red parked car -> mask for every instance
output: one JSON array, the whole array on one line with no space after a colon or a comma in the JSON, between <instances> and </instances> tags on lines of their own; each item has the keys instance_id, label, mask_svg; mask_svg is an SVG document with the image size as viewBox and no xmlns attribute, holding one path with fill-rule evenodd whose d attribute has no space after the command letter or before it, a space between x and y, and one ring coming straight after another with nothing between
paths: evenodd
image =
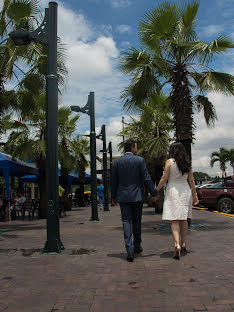
<instances>
[{"instance_id":1,"label":"red parked car","mask_svg":"<svg viewBox=\"0 0 234 312\"><path fill-rule=\"evenodd\" d=\"M232 213L234 209L234 174L233 176L225 177L223 182L220 187L219 185L218 187L213 186L201 188L198 188L197 191L199 201L199 205L200 204L209 208L213 208L217 209L222 212L227 213Z\"/></svg>"}]
</instances>

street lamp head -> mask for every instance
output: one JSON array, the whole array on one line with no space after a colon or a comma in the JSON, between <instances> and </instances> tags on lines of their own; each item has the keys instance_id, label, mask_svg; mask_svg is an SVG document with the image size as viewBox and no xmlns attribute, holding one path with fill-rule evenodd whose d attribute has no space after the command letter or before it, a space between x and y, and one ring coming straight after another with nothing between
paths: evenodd
<instances>
[{"instance_id":1,"label":"street lamp head","mask_svg":"<svg viewBox=\"0 0 234 312\"><path fill-rule=\"evenodd\" d=\"M29 31L24 29L19 29L15 31L14 31L9 34L9 36L13 41L16 46L26 45L30 44L31 40Z\"/></svg>"},{"instance_id":2,"label":"street lamp head","mask_svg":"<svg viewBox=\"0 0 234 312\"><path fill-rule=\"evenodd\" d=\"M70 106L71 111L78 112L82 111L81 110L80 106Z\"/></svg>"}]
</instances>

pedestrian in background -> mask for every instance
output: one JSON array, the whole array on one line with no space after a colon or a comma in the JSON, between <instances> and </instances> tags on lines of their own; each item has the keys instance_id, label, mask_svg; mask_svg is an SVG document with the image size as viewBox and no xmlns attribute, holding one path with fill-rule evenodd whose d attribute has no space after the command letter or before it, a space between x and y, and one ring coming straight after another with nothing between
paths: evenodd
<instances>
[{"instance_id":1,"label":"pedestrian in background","mask_svg":"<svg viewBox=\"0 0 234 312\"><path fill-rule=\"evenodd\" d=\"M97 196L98 194L98 198L99 206L100 210L103 210L104 202L104 187L102 183L101 186L100 184L97 188L98 192Z\"/></svg>"}]
</instances>

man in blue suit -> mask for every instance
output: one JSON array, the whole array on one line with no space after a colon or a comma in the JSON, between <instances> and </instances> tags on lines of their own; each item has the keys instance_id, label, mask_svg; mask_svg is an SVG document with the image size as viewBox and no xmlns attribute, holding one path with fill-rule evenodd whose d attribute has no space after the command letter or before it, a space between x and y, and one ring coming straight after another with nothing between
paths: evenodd
<instances>
[{"instance_id":1,"label":"man in blue suit","mask_svg":"<svg viewBox=\"0 0 234 312\"><path fill-rule=\"evenodd\" d=\"M143 251L141 244L141 224L142 210L144 199L144 182L151 195L156 201L158 193L148 173L144 159L142 157L136 156L137 152L137 146L136 142L129 140L124 144L125 155L115 160L112 170L112 178L111 185L112 201L115 206L118 202L121 209L121 213L124 235L125 244L127 252L127 260L132 263L134 259L134 253L139 253ZM131 238L133 233L133 239Z\"/></svg>"}]
</instances>

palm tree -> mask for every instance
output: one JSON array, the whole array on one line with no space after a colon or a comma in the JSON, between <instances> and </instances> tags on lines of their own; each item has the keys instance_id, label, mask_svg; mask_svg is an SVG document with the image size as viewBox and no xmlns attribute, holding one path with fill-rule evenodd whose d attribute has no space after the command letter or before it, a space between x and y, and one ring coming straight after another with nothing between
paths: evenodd
<instances>
[{"instance_id":1,"label":"palm tree","mask_svg":"<svg viewBox=\"0 0 234 312\"><path fill-rule=\"evenodd\" d=\"M138 32L139 38L143 48L140 52L132 47L129 52L125 52L121 59L120 66L123 73L132 74L132 80L130 84L123 92L121 97L125 100L124 108L128 111L135 108L144 106L147 102L152 93L168 84L170 88L171 105L173 114L176 139L183 143L191 158L191 145L193 138L194 126L193 116L196 111L202 110L208 126L212 125L216 119L215 109L213 105L204 94L205 92L214 91L229 95L233 95L233 76L228 74L214 71L208 66L216 55L221 54L229 48L233 48L233 44L228 38L223 35L209 43L199 40L195 30L197 14L199 6L199 2L193 1L182 7L178 4L174 4L168 1L163 1L158 7L147 12L139 23ZM196 91L193 95L193 90Z\"/></svg>"},{"instance_id":2,"label":"palm tree","mask_svg":"<svg viewBox=\"0 0 234 312\"><path fill-rule=\"evenodd\" d=\"M228 160L230 161L230 165L233 169L233 175L234 173L234 148L233 148L229 150L229 159Z\"/></svg>"},{"instance_id":3,"label":"palm tree","mask_svg":"<svg viewBox=\"0 0 234 312\"><path fill-rule=\"evenodd\" d=\"M65 191L65 199L68 199L68 176L70 172L74 169L74 158L72 154L73 150L73 146L72 142L77 122L80 116L78 115L71 117L72 113L69 107L60 107L58 113L58 150L59 160L61 168L61 184Z\"/></svg>"},{"instance_id":4,"label":"palm tree","mask_svg":"<svg viewBox=\"0 0 234 312\"><path fill-rule=\"evenodd\" d=\"M138 154L145 159L148 169L154 183L158 184L163 172L163 168L169 147L170 137L169 133L172 129L172 120L170 112L170 102L169 98L161 94L154 93L149 100L140 111L139 121L131 116L131 122L126 125L124 130L119 135L135 140L138 146ZM155 211L161 211L163 202L163 190L160 195L160 201L156 202ZM119 149L123 149L123 142L120 142Z\"/></svg>"},{"instance_id":5,"label":"palm tree","mask_svg":"<svg viewBox=\"0 0 234 312\"><path fill-rule=\"evenodd\" d=\"M10 136L7 142L6 149L14 142L14 151L13 156L16 156L23 160L31 159L35 163L39 170L38 182L40 195L40 208L39 213L41 218L46 217L46 171L45 148L46 126L45 94L41 93L41 94L34 97L35 105L36 109L32 110L29 114L24 115L24 118L19 117L19 120L13 120L11 114L6 115L3 120L3 127L8 130L14 130L14 134ZM23 106L22 102L19 104Z\"/></svg>"},{"instance_id":6,"label":"palm tree","mask_svg":"<svg viewBox=\"0 0 234 312\"><path fill-rule=\"evenodd\" d=\"M230 165L233 169L233 174L234 172L234 150L233 148L229 150L225 150L227 151L225 152L227 161L231 162L230 163Z\"/></svg>"},{"instance_id":7,"label":"palm tree","mask_svg":"<svg viewBox=\"0 0 234 312\"><path fill-rule=\"evenodd\" d=\"M35 102L33 98L33 94L38 94L45 86L45 76L47 72L47 46L32 42L29 45L17 47L8 36L8 33L19 28L23 28L31 31L40 24L36 18L39 12L39 0L4 0L3 6L0 15L0 56L1 60L0 65L0 117L2 118L4 112L6 112L11 102L5 101L5 94L6 92L8 97L8 92L4 90L4 83L8 80L15 79L18 83L17 89L22 89L20 95L25 104L24 109L25 112L29 107L32 111L34 109L33 105ZM57 59L58 73L58 80L60 88L64 85L67 72L64 62L65 56L65 49L58 38L58 55ZM28 71L22 70L22 63L27 67ZM3 132L0 119L0 134ZM19 103L16 100L13 104ZM17 108L14 104L13 108Z\"/></svg>"},{"instance_id":8,"label":"palm tree","mask_svg":"<svg viewBox=\"0 0 234 312\"><path fill-rule=\"evenodd\" d=\"M229 151L226 149L222 147L221 147L219 152L216 151L211 153L210 158L211 156L210 165L212 168L214 164L214 163L218 161L220 164L220 168L222 172L222 180L226 174L226 163L229 159Z\"/></svg>"},{"instance_id":9,"label":"palm tree","mask_svg":"<svg viewBox=\"0 0 234 312\"><path fill-rule=\"evenodd\" d=\"M90 147L89 142L88 140L83 138L78 135L77 137L73 139L72 144L73 154L75 161L75 171L78 172L79 177L80 193L80 199L79 197L80 206L85 206L84 190L85 180L85 171L88 166L89 166L89 162L86 157L90 154Z\"/></svg>"},{"instance_id":10,"label":"palm tree","mask_svg":"<svg viewBox=\"0 0 234 312\"><path fill-rule=\"evenodd\" d=\"M0 65L0 113L1 117L4 110L4 85L7 80L14 78L19 81L19 79L17 72L25 73L24 72L17 63L22 62L28 64L32 59L33 55L40 53L40 47L35 44L31 44L27 46L20 47L16 47L8 36L9 33L14 30L19 28L23 28L32 31L34 26L37 22L36 16L39 12L38 0L4 0L1 12L0 13L0 56L1 60Z\"/></svg>"}]
</instances>

